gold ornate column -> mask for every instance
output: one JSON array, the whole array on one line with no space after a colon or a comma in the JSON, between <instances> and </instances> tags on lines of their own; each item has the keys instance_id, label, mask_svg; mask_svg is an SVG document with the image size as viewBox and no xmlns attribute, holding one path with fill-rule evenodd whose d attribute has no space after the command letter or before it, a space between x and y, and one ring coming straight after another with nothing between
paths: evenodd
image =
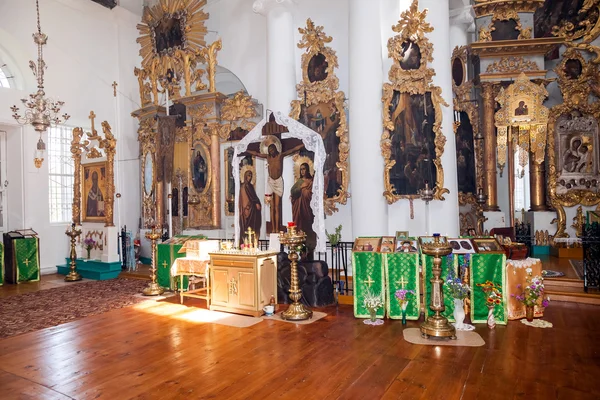
<instances>
[{"instance_id":1,"label":"gold ornate column","mask_svg":"<svg viewBox=\"0 0 600 400\"><path fill-rule=\"evenodd\" d=\"M507 168L509 193L509 219L510 225L508 226L514 227L515 217L515 203L514 199L515 183L515 172L514 161L516 146L517 141L513 141L516 134L518 139L518 127L509 127L508 130L507 149L508 147L507 162Z\"/></svg>"},{"instance_id":2,"label":"gold ornate column","mask_svg":"<svg viewBox=\"0 0 600 400\"><path fill-rule=\"evenodd\" d=\"M536 162L534 153L530 153L530 168L529 172L530 176L530 211L548 211L549 209L546 203L546 191L545 170L545 166L544 162L540 163Z\"/></svg>"},{"instance_id":3,"label":"gold ornate column","mask_svg":"<svg viewBox=\"0 0 600 400\"><path fill-rule=\"evenodd\" d=\"M212 163L211 164L212 176L216 178L212 180L212 196L213 222L213 227L220 228L221 226L221 219L220 196L221 190L220 171L221 167L220 152L220 146L219 133L218 129L213 128L211 131L211 143L210 150Z\"/></svg>"},{"instance_id":4,"label":"gold ornate column","mask_svg":"<svg viewBox=\"0 0 600 400\"><path fill-rule=\"evenodd\" d=\"M497 192L496 169L497 160L496 155L495 120L495 107L494 84L487 82L482 84L483 112L483 125L484 147L484 172L485 192L487 196L487 202L483 209L486 211L500 211L497 202Z\"/></svg>"}]
</instances>

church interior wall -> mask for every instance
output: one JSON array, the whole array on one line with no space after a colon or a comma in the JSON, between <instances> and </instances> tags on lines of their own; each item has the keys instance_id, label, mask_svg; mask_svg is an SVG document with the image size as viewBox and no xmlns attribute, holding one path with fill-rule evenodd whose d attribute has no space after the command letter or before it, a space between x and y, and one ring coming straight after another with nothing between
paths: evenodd
<instances>
[{"instance_id":1,"label":"church interior wall","mask_svg":"<svg viewBox=\"0 0 600 400\"><path fill-rule=\"evenodd\" d=\"M64 101L63 111L72 116L65 125L90 129L89 113L92 109L97 116L96 127L105 119L110 124L119 144L118 160L126 160L119 176L123 189L123 220L137 228L139 215L139 163L137 159L137 128L129 113L139 106L131 70L139 63L136 25L140 17L118 7L112 11L92 2L79 0L51 0L40 3L41 30L49 36L48 44L44 49L44 57L47 67L44 82L47 95ZM0 26L12 36L11 46L21 49L22 54L12 55L18 64L10 67L27 78L23 90L7 89L0 91L0 123L6 123L21 131L22 147L14 134L10 136L8 152L13 156L14 151L22 157L22 163L9 164L10 193L9 229L32 228L39 233L42 272L55 273L55 264L64 263L64 258L68 253L68 237L64 234L67 224L50 224L48 203L49 193L47 160L39 170L33 164L33 154L38 137L31 127L21 128L14 123L9 106L21 104L20 99L35 91L35 82L28 67L28 60L37 60L37 51L31 36L36 29L35 2L20 1L0 3ZM119 82L119 92L125 87L126 101L116 101L111 85L113 81ZM25 203L22 212L15 208L15 192L19 192ZM22 191L14 183L19 181L18 169L23 175ZM47 133L42 137L47 144ZM132 81L128 89L126 81Z\"/></svg>"}]
</instances>

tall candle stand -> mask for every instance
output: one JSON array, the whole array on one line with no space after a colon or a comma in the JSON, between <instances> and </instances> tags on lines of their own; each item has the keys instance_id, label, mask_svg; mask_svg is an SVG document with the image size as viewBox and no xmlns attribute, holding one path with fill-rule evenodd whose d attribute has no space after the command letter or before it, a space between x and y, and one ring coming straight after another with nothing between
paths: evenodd
<instances>
[{"instance_id":1,"label":"tall candle stand","mask_svg":"<svg viewBox=\"0 0 600 400\"><path fill-rule=\"evenodd\" d=\"M290 297L293 301L286 311L282 312L281 319L288 320L298 321L312 318L313 312L305 307L300 301L302 295L302 291L299 286L298 278L297 265L299 257L298 254L298 248L302 246L306 240L306 234L301 231L297 231L295 226L288 225L288 229L287 233L281 232L279 236L280 242L288 247L288 257L291 262L291 274Z\"/></svg>"},{"instance_id":2,"label":"tall candle stand","mask_svg":"<svg viewBox=\"0 0 600 400\"><path fill-rule=\"evenodd\" d=\"M443 290L443 285L444 281L440 279L442 258L440 258L452 253L452 249L445 238L441 242L439 234L434 234L434 243L422 244L422 251L423 253L434 257L432 270L433 278L430 280L431 284L430 308L435 314L427 319L420 326L421 334L424 338L437 337L456 339L456 331L454 326L448 322L447 318L440 314L445 310Z\"/></svg>"},{"instance_id":3,"label":"tall candle stand","mask_svg":"<svg viewBox=\"0 0 600 400\"><path fill-rule=\"evenodd\" d=\"M155 296L160 295L164 293L164 289L157 284L156 279L156 249L157 245L156 242L161 236L161 231L156 230L155 225L150 232L146 232L145 237L151 241L151 249L152 253L151 258L151 281L146 288L143 289L142 293L146 296Z\"/></svg>"},{"instance_id":4,"label":"tall candle stand","mask_svg":"<svg viewBox=\"0 0 600 400\"><path fill-rule=\"evenodd\" d=\"M78 281L82 279L81 275L76 271L76 265L77 255L75 247L75 242L77 237L81 235L81 231L77 229L74 223L71 226L71 230L66 230L65 234L70 237L71 244L70 259L70 272L65 276L64 281L71 282Z\"/></svg>"},{"instance_id":5,"label":"tall candle stand","mask_svg":"<svg viewBox=\"0 0 600 400\"><path fill-rule=\"evenodd\" d=\"M476 212L477 222L477 226L478 234L482 236L484 235L484 223L487 219L484 214L483 208L487 201L488 196L484 194L482 188L478 188L478 193L476 197L477 208Z\"/></svg>"}]
</instances>

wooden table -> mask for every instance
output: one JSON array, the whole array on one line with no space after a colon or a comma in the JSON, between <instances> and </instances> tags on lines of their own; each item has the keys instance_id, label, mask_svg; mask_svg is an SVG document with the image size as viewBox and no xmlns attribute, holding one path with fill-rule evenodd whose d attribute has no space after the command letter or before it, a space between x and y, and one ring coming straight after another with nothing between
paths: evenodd
<instances>
[{"instance_id":1,"label":"wooden table","mask_svg":"<svg viewBox=\"0 0 600 400\"><path fill-rule=\"evenodd\" d=\"M277 305L277 252L246 252L227 251L210 253L211 310L223 311L249 315L257 317L264 314L262 308L268 304L272 295Z\"/></svg>"},{"instance_id":2,"label":"wooden table","mask_svg":"<svg viewBox=\"0 0 600 400\"><path fill-rule=\"evenodd\" d=\"M525 317L525 305L510 295L513 294L521 294L526 284L527 273L526 271L527 267L532 269L532 276L542 275L542 263L540 259L532 258L528 258L524 260L506 260L506 269L508 301L508 320L517 320ZM534 317L542 317L543 315L544 308L540 306L535 306L534 311ZM516 286L520 284L520 289Z\"/></svg>"}]
</instances>

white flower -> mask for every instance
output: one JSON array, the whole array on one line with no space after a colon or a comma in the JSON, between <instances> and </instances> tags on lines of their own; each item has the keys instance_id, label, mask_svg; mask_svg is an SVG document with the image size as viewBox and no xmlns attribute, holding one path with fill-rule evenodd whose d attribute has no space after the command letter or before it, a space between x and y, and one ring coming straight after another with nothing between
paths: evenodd
<instances>
[{"instance_id":1,"label":"white flower","mask_svg":"<svg viewBox=\"0 0 600 400\"><path fill-rule=\"evenodd\" d=\"M533 273L532 272L532 268L526 268L526 272L529 274Z\"/></svg>"}]
</instances>

